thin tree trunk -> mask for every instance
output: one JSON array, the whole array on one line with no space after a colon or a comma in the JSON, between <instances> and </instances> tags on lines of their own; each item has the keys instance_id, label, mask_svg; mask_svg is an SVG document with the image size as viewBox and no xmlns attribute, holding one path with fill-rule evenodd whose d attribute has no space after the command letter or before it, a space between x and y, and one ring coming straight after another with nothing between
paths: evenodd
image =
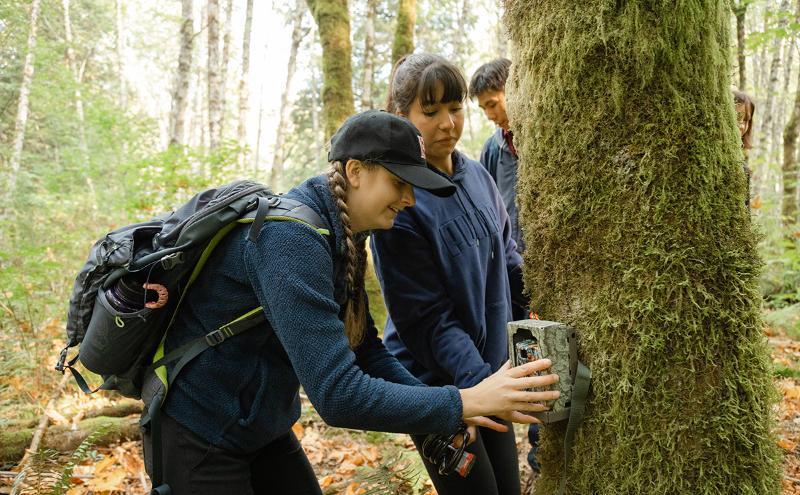
<instances>
[{"instance_id":1,"label":"thin tree trunk","mask_svg":"<svg viewBox=\"0 0 800 495\"><path fill-rule=\"evenodd\" d=\"M460 28L457 32L456 49L459 66L464 68L467 64L467 55L471 49L469 39L467 35L470 13L469 8L470 0L462 0L462 3L458 23ZM474 141L474 131L471 116L471 105L465 105L465 117L469 140Z\"/></svg>"},{"instance_id":2,"label":"thin tree trunk","mask_svg":"<svg viewBox=\"0 0 800 495\"><path fill-rule=\"evenodd\" d=\"M237 138L239 149L238 163L240 168L244 168L246 158L244 150L245 150L247 134L247 118L249 107L249 82L250 47L253 12L253 0L247 0L246 5L246 11L243 37L242 58L242 65L239 83L239 100Z\"/></svg>"},{"instance_id":3,"label":"thin tree trunk","mask_svg":"<svg viewBox=\"0 0 800 495\"><path fill-rule=\"evenodd\" d=\"M411 54L414 50L414 31L416 20L416 0L398 0L398 6L395 33L392 48L392 66L396 63L398 59L405 55Z\"/></svg>"},{"instance_id":4,"label":"thin tree trunk","mask_svg":"<svg viewBox=\"0 0 800 495\"><path fill-rule=\"evenodd\" d=\"M79 144L81 155L82 166L86 167L88 163L88 149L86 140L85 123L85 119L82 94L80 86L82 81L82 72L78 67L75 58L75 53L73 47L73 41L70 8L70 0L62 0L62 4L64 16L65 34L67 62L75 81L75 100L76 114L78 121L78 130Z\"/></svg>"},{"instance_id":5,"label":"thin tree trunk","mask_svg":"<svg viewBox=\"0 0 800 495\"><path fill-rule=\"evenodd\" d=\"M253 157L253 166L254 176L258 176L260 165L261 148L262 130L263 124L264 80L262 79L260 87L259 96L258 124L257 128L256 145ZM265 44L264 51L264 64L266 67L267 59L267 47ZM276 187L273 183L271 186Z\"/></svg>"},{"instance_id":6,"label":"thin tree trunk","mask_svg":"<svg viewBox=\"0 0 800 495\"><path fill-rule=\"evenodd\" d=\"M295 9L292 18L293 25L292 38L292 43L290 49L290 54L287 66L287 73L284 88L282 92L278 123L274 148L274 152L269 183L273 185L277 185L283 171L283 167L285 159L284 146L285 134L289 126L289 112L290 108L289 99L289 95L293 78L296 70L296 62L298 50L301 42L304 36L308 31L303 29L302 22L305 11L305 7L304 0L296 0Z\"/></svg>"},{"instance_id":7,"label":"thin tree trunk","mask_svg":"<svg viewBox=\"0 0 800 495\"><path fill-rule=\"evenodd\" d=\"M208 104L209 146L211 150L217 149L220 143L221 135L221 105L220 80L219 25L219 5L218 0L208 0L207 7L207 48L208 58L207 62L208 78L207 82L208 92Z\"/></svg>"},{"instance_id":8,"label":"thin tree trunk","mask_svg":"<svg viewBox=\"0 0 800 495\"><path fill-rule=\"evenodd\" d=\"M184 144L184 138L185 116L188 103L188 94L192 63L194 33L193 0L182 0L181 44L175 81L172 97L172 106L170 114L170 135L169 146Z\"/></svg>"},{"instance_id":9,"label":"thin tree trunk","mask_svg":"<svg viewBox=\"0 0 800 495\"><path fill-rule=\"evenodd\" d=\"M229 67L231 36L232 25L233 7L232 0L227 0L226 9L226 14L224 30L222 52L221 75L219 81L220 87L219 91L220 95L220 136L224 136L227 93L227 84Z\"/></svg>"},{"instance_id":10,"label":"thin tree trunk","mask_svg":"<svg viewBox=\"0 0 800 495\"><path fill-rule=\"evenodd\" d=\"M793 245L797 241L793 234L797 226L798 217L797 190L798 169L797 162L797 141L800 130L800 71L798 71L798 84L796 90L793 110L784 131L783 140L783 155L782 172L783 194L781 206L781 214L784 227L784 233L787 240ZM800 0L797 1L797 8L796 21L800 19Z\"/></svg>"},{"instance_id":11,"label":"thin tree trunk","mask_svg":"<svg viewBox=\"0 0 800 495\"><path fill-rule=\"evenodd\" d=\"M124 109L127 105L127 93L124 73L125 61L124 50L125 52L125 45L124 0L116 0L115 5L115 10L116 14L115 18L116 28L115 48L117 60L118 98L118 106Z\"/></svg>"},{"instance_id":12,"label":"thin tree trunk","mask_svg":"<svg viewBox=\"0 0 800 495\"><path fill-rule=\"evenodd\" d=\"M746 82L747 84L746 71L745 42L745 28L746 12L748 4L746 0L741 0L732 2L732 7L736 20L737 50L737 60L739 80L738 84L739 90L746 91Z\"/></svg>"},{"instance_id":13,"label":"thin tree trunk","mask_svg":"<svg viewBox=\"0 0 800 495\"><path fill-rule=\"evenodd\" d=\"M194 83L190 85L190 93L192 102L191 107L191 111L189 121L190 122L189 135L187 142L189 145L203 147L204 135L207 127L203 119L203 103L204 87L202 78L200 74L201 70L198 68L198 73L193 75L194 79ZM198 60L198 67L202 61Z\"/></svg>"},{"instance_id":14,"label":"thin tree trunk","mask_svg":"<svg viewBox=\"0 0 800 495\"><path fill-rule=\"evenodd\" d=\"M350 24L347 0L306 0L309 7L317 24L322 47L323 67L323 107L325 135L330 138L349 115L354 112L354 106L352 88L352 74L350 32Z\"/></svg>"},{"instance_id":15,"label":"thin tree trunk","mask_svg":"<svg viewBox=\"0 0 800 495\"><path fill-rule=\"evenodd\" d=\"M40 8L40 0L32 0L30 14L30 22L26 56L23 66L23 75L20 87L16 119L15 123L12 150L5 194L6 198L6 208L10 208L13 203L12 199L16 188L22 155L29 109L29 95L34 73L34 64L37 34L37 27Z\"/></svg>"},{"instance_id":16,"label":"thin tree trunk","mask_svg":"<svg viewBox=\"0 0 800 495\"><path fill-rule=\"evenodd\" d=\"M781 62L781 49L783 41L782 37L776 36L772 44L772 58L770 66L769 77L767 82L765 107L763 113L764 117L759 133L764 137L772 128L775 94L778 85L779 73ZM781 0L780 11L785 12L789 6L789 0ZM782 16L778 22L778 28L785 28L787 24L787 19Z\"/></svg>"},{"instance_id":17,"label":"thin tree trunk","mask_svg":"<svg viewBox=\"0 0 800 495\"><path fill-rule=\"evenodd\" d=\"M776 152L779 148L778 135L774 132L776 128L773 124L776 120L775 116L776 112L775 104L781 61L781 49L783 41L782 37L776 36L771 46L772 59L770 64L769 75L766 83L764 111L759 113L763 116L758 132L760 150L769 161L780 160ZM764 198L770 186L771 180L769 167L763 165L754 169L752 177L753 187L757 192L757 198ZM789 0L781 0L779 8L780 12L786 12L789 6ZM785 16L780 16L777 28L785 28L788 22Z\"/></svg>"},{"instance_id":18,"label":"thin tree trunk","mask_svg":"<svg viewBox=\"0 0 800 495\"><path fill-rule=\"evenodd\" d=\"M777 397L760 311L758 240L745 205L746 186L742 176L740 142L730 106L730 22L725 1L694 2L691 9L676 9L672 2L631 0L614 5L602 0L586 0L578 11L569 0L510 0L504 22L509 31L514 69L508 84L509 108L520 158L518 194L523 230L530 248L525 252L525 286L538 313L547 319L571 324L579 335L579 357L593 372L585 419L576 434L570 462L564 474L564 437L567 421L549 425L541 431L540 462L542 469L535 488L537 494L557 494L561 476L566 473L566 492L573 495L660 494L778 495L781 481L781 457L776 444L774 413Z\"/></svg>"},{"instance_id":19,"label":"thin tree trunk","mask_svg":"<svg viewBox=\"0 0 800 495\"><path fill-rule=\"evenodd\" d=\"M363 68L361 86L362 90L361 99L361 109L364 110L374 108L373 97L374 67L374 61L375 55L374 51L375 37L375 21L377 5L377 0L367 0L366 7L365 32L364 55Z\"/></svg>"},{"instance_id":20,"label":"thin tree trunk","mask_svg":"<svg viewBox=\"0 0 800 495\"><path fill-rule=\"evenodd\" d=\"M89 164L89 154L86 136L86 128L85 121L84 104L82 96L81 87L85 66L85 62L78 67L73 46L73 40L70 7L70 0L62 0L62 4L64 16L66 51L67 61L70 71L73 75L75 83L75 100L76 114L78 122L78 131L79 147L81 158L81 168L86 169ZM93 211L97 211L98 207L98 202L95 188L92 179L87 175L85 180L91 201L91 206Z\"/></svg>"},{"instance_id":21,"label":"thin tree trunk","mask_svg":"<svg viewBox=\"0 0 800 495\"><path fill-rule=\"evenodd\" d=\"M784 152L782 169L783 193L781 213L786 232L790 241L794 242L794 238L791 234L797 223L797 179L798 175L797 158L797 138L800 131L800 78L799 78L793 110L784 132L783 139Z\"/></svg>"}]
</instances>

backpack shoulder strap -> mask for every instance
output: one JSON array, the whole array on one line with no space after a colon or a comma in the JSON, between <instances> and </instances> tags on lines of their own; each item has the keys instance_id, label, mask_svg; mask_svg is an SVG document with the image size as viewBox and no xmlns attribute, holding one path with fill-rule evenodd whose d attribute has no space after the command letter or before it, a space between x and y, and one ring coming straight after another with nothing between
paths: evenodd
<instances>
[{"instance_id":1,"label":"backpack shoulder strap","mask_svg":"<svg viewBox=\"0 0 800 495\"><path fill-rule=\"evenodd\" d=\"M254 243L267 217L271 220L286 220L299 222L307 225L311 227L320 234L326 236L331 233L326 222L313 209L301 202L291 199L278 196L271 196L257 198L257 207L254 213L248 214L244 218L253 217L252 224L248 234L248 239Z\"/></svg>"}]
</instances>

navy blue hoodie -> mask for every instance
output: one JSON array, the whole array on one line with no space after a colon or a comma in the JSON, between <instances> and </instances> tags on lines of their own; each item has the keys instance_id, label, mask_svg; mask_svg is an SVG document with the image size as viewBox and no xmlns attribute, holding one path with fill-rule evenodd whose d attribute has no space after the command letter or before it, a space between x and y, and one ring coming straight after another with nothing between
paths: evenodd
<instances>
[{"instance_id":1,"label":"navy blue hoodie","mask_svg":"<svg viewBox=\"0 0 800 495\"><path fill-rule=\"evenodd\" d=\"M436 388L422 386L383 346L370 317L364 341L353 353L348 345L340 315L346 298L343 271L344 240L341 224L324 176L310 179L285 195L309 205L331 226L331 236L325 237L306 224L290 221L266 221L255 243L247 240L249 225L237 227L221 242L187 296L166 342L166 352L213 330L262 304L268 322L206 351L184 368L167 395L164 412L210 443L241 454L252 452L289 431L301 413L297 387L301 384L322 418L332 426L409 433L453 433L460 423L462 404L456 387Z\"/></svg>"},{"instance_id":2,"label":"navy blue hoodie","mask_svg":"<svg viewBox=\"0 0 800 495\"><path fill-rule=\"evenodd\" d=\"M499 368L507 359L506 323L512 318L512 301L524 306L520 266L522 261L511 234L511 226L502 199L492 178L480 164L458 152L453 153L455 195L442 198L415 187L416 205L399 213L391 230L373 232L371 244L375 265L390 315L384 333L385 345L413 375L429 385L454 384L460 388L473 386Z\"/></svg>"}]
</instances>

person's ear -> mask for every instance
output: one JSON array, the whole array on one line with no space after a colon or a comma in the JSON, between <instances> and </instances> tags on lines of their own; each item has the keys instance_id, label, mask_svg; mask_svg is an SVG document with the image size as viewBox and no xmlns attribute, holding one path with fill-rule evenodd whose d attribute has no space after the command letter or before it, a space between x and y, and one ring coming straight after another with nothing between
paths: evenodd
<instances>
[{"instance_id":1,"label":"person's ear","mask_svg":"<svg viewBox=\"0 0 800 495\"><path fill-rule=\"evenodd\" d=\"M360 186L361 175L364 168L363 164L358 160L353 159L349 159L345 165L345 172L347 180L350 186L356 188Z\"/></svg>"}]
</instances>

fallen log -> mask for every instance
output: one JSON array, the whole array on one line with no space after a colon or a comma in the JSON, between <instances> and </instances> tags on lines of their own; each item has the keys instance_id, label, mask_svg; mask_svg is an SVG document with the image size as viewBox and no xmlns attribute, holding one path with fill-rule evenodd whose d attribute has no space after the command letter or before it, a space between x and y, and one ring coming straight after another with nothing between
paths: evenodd
<instances>
[{"instance_id":1,"label":"fallen log","mask_svg":"<svg viewBox=\"0 0 800 495\"><path fill-rule=\"evenodd\" d=\"M54 425L49 428L41 443L41 448L55 450L61 452L71 452L84 440L91 434L101 428L105 428L105 432L96 440L95 445L104 446L117 442L128 440L134 440L140 438L139 427L139 414L134 414L122 418L110 417L101 417L89 418L79 422L74 430L71 425ZM0 464L9 464L16 463L25 456L26 448L30 445L36 431L33 427L13 431L5 430L0 432Z\"/></svg>"},{"instance_id":2,"label":"fallen log","mask_svg":"<svg viewBox=\"0 0 800 495\"><path fill-rule=\"evenodd\" d=\"M141 400L129 399L126 398L100 408L87 411L78 415L78 419L70 418L74 424L84 419L104 416L117 418L128 416L134 414L141 414L143 406ZM19 420L11 420L2 426L7 430L16 430L34 428L39 424L40 418L30 418Z\"/></svg>"},{"instance_id":3,"label":"fallen log","mask_svg":"<svg viewBox=\"0 0 800 495\"><path fill-rule=\"evenodd\" d=\"M135 414L141 414L143 408L143 404L141 400L131 399L125 398L99 409L88 411L83 418L108 417L123 417Z\"/></svg>"}]
</instances>

